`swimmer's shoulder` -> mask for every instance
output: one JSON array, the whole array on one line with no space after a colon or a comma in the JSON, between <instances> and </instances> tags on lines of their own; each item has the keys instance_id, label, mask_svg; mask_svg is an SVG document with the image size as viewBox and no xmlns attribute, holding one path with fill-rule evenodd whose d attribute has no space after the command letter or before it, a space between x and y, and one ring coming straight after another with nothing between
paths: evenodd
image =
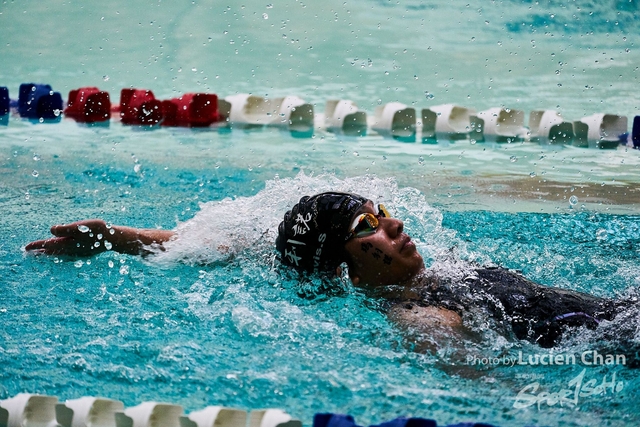
<instances>
[{"instance_id":1,"label":"swimmer's shoulder","mask_svg":"<svg viewBox=\"0 0 640 427\"><path fill-rule=\"evenodd\" d=\"M462 319L460 315L454 311L441 307L430 305L425 305L410 301L393 304L388 310L387 314L390 319L399 326L407 329L411 329L417 332L432 332L436 329L457 329L462 328Z\"/></svg>"}]
</instances>

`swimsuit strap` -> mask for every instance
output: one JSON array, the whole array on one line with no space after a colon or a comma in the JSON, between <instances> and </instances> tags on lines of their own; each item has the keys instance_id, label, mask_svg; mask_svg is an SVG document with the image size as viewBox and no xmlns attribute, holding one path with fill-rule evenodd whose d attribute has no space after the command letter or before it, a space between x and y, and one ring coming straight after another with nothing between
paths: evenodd
<instances>
[{"instance_id":1,"label":"swimsuit strap","mask_svg":"<svg viewBox=\"0 0 640 427\"><path fill-rule=\"evenodd\" d=\"M548 323L550 323L554 321L558 321L577 316L580 316L585 317L593 321L597 324L600 324L600 320L599 320L592 316L586 313L582 312L570 312L572 313L568 313L560 315L559 315L550 320Z\"/></svg>"}]
</instances>

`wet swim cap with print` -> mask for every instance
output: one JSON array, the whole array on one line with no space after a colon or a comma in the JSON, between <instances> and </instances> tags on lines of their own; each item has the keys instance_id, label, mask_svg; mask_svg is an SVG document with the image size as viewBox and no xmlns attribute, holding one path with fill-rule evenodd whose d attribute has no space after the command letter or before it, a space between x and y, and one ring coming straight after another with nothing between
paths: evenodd
<instances>
[{"instance_id":1,"label":"wet swim cap with print","mask_svg":"<svg viewBox=\"0 0 640 427\"><path fill-rule=\"evenodd\" d=\"M356 194L335 192L328 192L310 196L305 196L289 211L285 214L284 219L279 226L276 247L282 256L282 262L299 270L310 271L333 271L345 260L344 245L353 216L369 200Z\"/></svg>"}]
</instances>

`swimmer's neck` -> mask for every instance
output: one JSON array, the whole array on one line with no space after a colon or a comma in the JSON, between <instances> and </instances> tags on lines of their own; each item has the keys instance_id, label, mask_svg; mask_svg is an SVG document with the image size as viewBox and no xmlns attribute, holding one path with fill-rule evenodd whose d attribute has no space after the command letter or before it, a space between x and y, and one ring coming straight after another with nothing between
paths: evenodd
<instances>
[{"instance_id":1,"label":"swimmer's neck","mask_svg":"<svg viewBox=\"0 0 640 427\"><path fill-rule=\"evenodd\" d=\"M369 288L371 295L380 298L391 300L408 300L419 299L421 291L424 292L424 288L434 288L438 286L439 282L438 276L432 271L423 268L417 273L409 279L397 284L388 285Z\"/></svg>"}]
</instances>

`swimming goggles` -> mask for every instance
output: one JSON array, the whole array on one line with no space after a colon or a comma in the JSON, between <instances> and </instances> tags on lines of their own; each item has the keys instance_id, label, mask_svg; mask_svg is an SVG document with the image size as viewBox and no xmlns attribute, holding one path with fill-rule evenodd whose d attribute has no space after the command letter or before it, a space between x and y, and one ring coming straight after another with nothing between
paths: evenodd
<instances>
[{"instance_id":1,"label":"swimming goggles","mask_svg":"<svg viewBox=\"0 0 640 427\"><path fill-rule=\"evenodd\" d=\"M388 218L391 216L383 204L378 204L378 214L376 215L369 213L364 213L357 216L352 223L348 234L345 240L346 241L354 237L365 237L369 235L374 234L379 226L379 217Z\"/></svg>"}]
</instances>

